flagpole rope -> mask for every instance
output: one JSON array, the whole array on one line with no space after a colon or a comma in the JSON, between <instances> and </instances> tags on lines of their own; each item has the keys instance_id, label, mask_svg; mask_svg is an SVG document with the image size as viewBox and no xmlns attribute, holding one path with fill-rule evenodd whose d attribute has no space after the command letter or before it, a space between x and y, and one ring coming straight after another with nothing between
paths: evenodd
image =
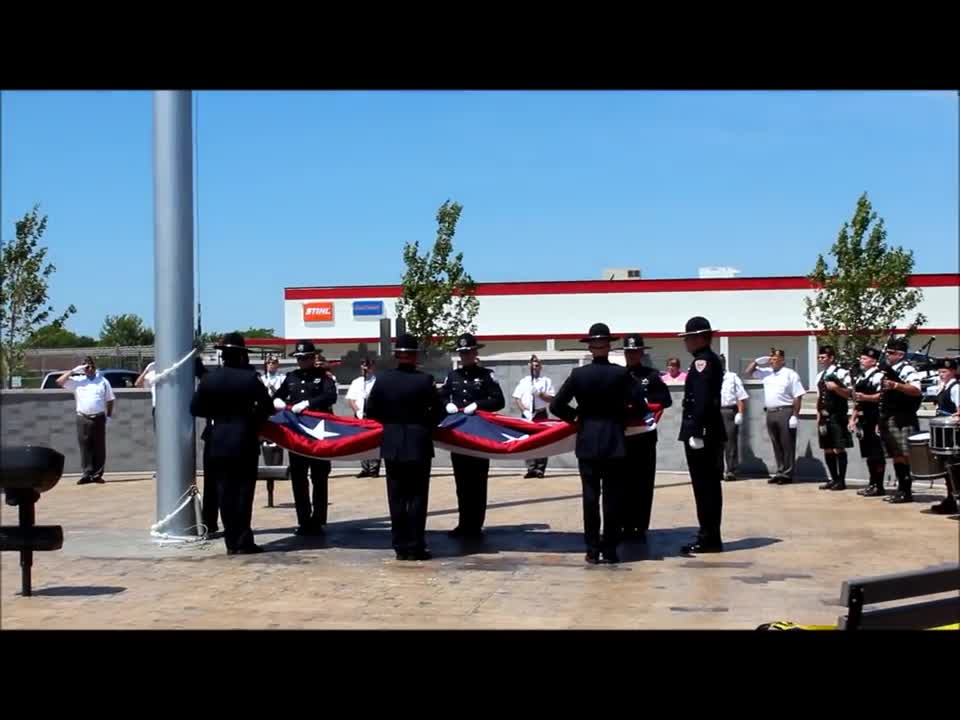
<instances>
[{"instance_id":1,"label":"flagpole rope","mask_svg":"<svg viewBox=\"0 0 960 720\"><path fill-rule=\"evenodd\" d=\"M169 376L192 358L197 353L197 349L195 347L190 350L190 352L170 367L161 372L157 372L154 379L154 383L158 383Z\"/></svg>"},{"instance_id":2,"label":"flagpole rope","mask_svg":"<svg viewBox=\"0 0 960 720\"><path fill-rule=\"evenodd\" d=\"M199 542L207 540L208 528L200 520L201 507L199 494L199 490L194 483L180 498L178 506L169 514L151 526L150 531L151 536L163 542ZM197 528L200 533L195 536L174 535L162 531L176 515L193 503L197 521L196 524L187 527L187 529Z\"/></svg>"}]
</instances>

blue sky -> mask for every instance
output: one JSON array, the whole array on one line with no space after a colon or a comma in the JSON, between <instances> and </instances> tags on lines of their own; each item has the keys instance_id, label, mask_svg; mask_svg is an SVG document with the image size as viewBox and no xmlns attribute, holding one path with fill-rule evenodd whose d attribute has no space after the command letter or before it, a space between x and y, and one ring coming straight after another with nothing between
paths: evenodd
<instances>
[{"instance_id":1,"label":"blue sky","mask_svg":"<svg viewBox=\"0 0 960 720\"><path fill-rule=\"evenodd\" d=\"M433 243L436 208L448 197L464 204L456 242L477 281L593 279L606 267L640 267L645 278L695 277L700 265L734 265L747 276L804 274L830 245L865 189L888 225L889 241L915 250L917 272L958 271L958 103L954 92L213 92L199 92L200 293L206 331L265 325L282 334L282 290L284 286L395 283L403 272L401 253L405 240ZM105 315L132 311L153 325L152 95L147 92L2 92L0 219L4 241L14 236L14 222L37 201L49 216L48 254L57 267L51 298L58 308L73 302L79 310L67 327L96 336Z\"/></svg>"}]
</instances>

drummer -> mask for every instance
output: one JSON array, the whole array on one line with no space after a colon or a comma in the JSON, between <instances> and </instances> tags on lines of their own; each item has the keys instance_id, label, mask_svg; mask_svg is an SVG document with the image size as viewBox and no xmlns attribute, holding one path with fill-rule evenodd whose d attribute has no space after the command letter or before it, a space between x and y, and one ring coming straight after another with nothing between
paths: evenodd
<instances>
[{"instance_id":1,"label":"drummer","mask_svg":"<svg viewBox=\"0 0 960 720\"><path fill-rule=\"evenodd\" d=\"M945 358L938 362L939 381L937 399L937 416L952 416L960 419L960 381L958 381L958 360L953 358ZM958 507L956 497L957 490L960 479L960 457L954 455L946 460L947 466L946 484L947 488L947 497L941 502L932 506L929 510L936 514L952 515L958 513Z\"/></svg>"}]
</instances>

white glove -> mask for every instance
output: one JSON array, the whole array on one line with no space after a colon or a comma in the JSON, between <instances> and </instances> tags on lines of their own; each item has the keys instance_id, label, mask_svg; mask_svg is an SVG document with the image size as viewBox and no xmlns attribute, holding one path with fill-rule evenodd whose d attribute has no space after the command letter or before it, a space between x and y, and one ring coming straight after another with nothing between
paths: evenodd
<instances>
[{"instance_id":1,"label":"white glove","mask_svg":"<svg viewBox=\"0 0 960 720\"><path fill-rule=\"evenodd\" d=\"M738 413L735 414L734 420L734 424L738 426L742 424L743 419L742 414L738 412Z\"/></svg>"},{"instance_id":2,"label":"white glove","mask_svg":"<svg viewBox=\"0 0 960 720\"><path fill-rule=\"evenodd\" d=\"M759 366L766 366L770 364L770 357L765 355L759 357L755 360L755 364Z\"/></svg>"},{"instance_id":3,"label":"white glove","mask_svg":"<svg viewBox=\"0 0 960 720\"><path fill-rule=\"evenodd\" d=\"M105 426L106 424L108 427L111 422L111 417L109 416L108 415L105 419Z\"/></svg>"},{"instance_id":4,"label":"white glove","mask_svg":"<svg viewBox=\"0 0 960 720\"><path fill-rule=\"evenodd\" d=\"M476 412L478 407L476 403L472 403L464 408L463 412L467 415L471 415Z\"/></svg>"},{"instance_id":5,"label":"white glove","mask_svg":"<svg viewBox=\"0 0 960 720\"><path fill-rule=\"evenodd\" d=\"M286 404L284 400L277 398L273 399L273 406L276 410L280 411L286 409Z\"/></svg>"},{"instance_id":6,"label":"white glove","mask_svg":"<svg viewBox=\"0 0 960 720\"><path fill-rule=\"evenodd\" d=\"M155 368L155 361L151 361L147 366L143 372L147 372Z\"/></svg>"},{"instance_id":7,"label":"white glove","mask_svg":"<svg viewBox=\"0 0 960 720\"><path fill-rule=\"evenodd\" d=\"M291 409L294 414L299 414L308 409L309 405L309 401L304 400L293 405Z\"/></svg>"},{"instance_id":8,"label":"white glove","mask_svg":"<svg viewBox=\"0 0 960 720\"><path fill-rule=\"evenodd\" d=\"M796 429L798 426L798 421L797 416L793 415L789 418L788 425L789 429Z\"/></svg>"},{"instance_id":9,"label":"white glove","mask_svg":"<svg viewBox=\"0 0 960 720\"><path fill-rule=\"evenodd\" d=\"M455 404L451 402L446 405L446 410L448 414L453 414L458 412L459 408Z\"/></svg>"},{"instance_id":10,"label":"white glove","mask_svg":"<svg viewBox=\"0 0 960 720\"><path fill-rule=\"evenodd\" d=\"M362 411L358 411L357 414L357 418L360 419L364 419L364 412Z\"/></svg>"},{"instance_id":11,"label":"white glove","mask_svg":"<svg viewBox=\"0 0 960 720\"><path fill-rule=\"evenodd\" d=\"M704 445L703 439L694 437L689 437L688 443L690 448L696 450L703 449Z\"/></svg>"},{"instance_id":12,"label":"white glove","mask_svg":"<svg viewBox=\"0 0 960 720\"><path fill-rule=\"evenodd\" d=\"M71 372L72 375L81 374L85 374L86 370L86 364L81 364L72 369Z\"/></svg>"}]
</instances>

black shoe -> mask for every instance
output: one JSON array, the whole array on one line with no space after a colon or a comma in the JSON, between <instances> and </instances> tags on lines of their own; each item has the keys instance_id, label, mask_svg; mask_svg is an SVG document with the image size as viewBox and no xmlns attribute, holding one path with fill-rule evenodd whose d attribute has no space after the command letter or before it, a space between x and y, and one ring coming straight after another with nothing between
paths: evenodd
<instances>
[{"instance_id":1,"label":"black shoe","mask_svg":"<svg viewBox=\"0 0 960 720\"><path fill-rule=\"evenodd\" d=\"M912 493L899 490L886 500L892 504L895 504L913 503Z\"/></svg>"},{"instance_id":2,"label":"black shoe","mask_svg":"<svg viewBox=\"0 0 960 720\"><path fill-rule=\"evenodd\" d=\"M537 471L533 470L528 470L523 477L523 479L529 479L536 478L538 474Z\"/></svg>"},{"instance_id":3,"label":"black shoe","mask_svg":"<svg viewBox=\"0 0 960 720\"><path fill-rule=\"evenodd\" d=\"M355 476L357 478L365 478L370 476L370 474L366 471L362 471Z\"/></svg>"},{"instance_id":4,"label":"black shoe","mask_svg":"<svg viewBox=\"0 0 960 720\"><path fill-rule=\"evenodd\" d=\"M410 555L406 551L395 551L396 556L396 560L401 561L407 561L411 559Z\"/></svg>"},{"instance_id":5,"label":"black shoe","mask_svg":"<svg viewBox=\"0 0 960 720\"><path fill-rule=\"evenodd\" d=\"M770 484L778 484L781 477L781 476L777 475L773 475L768 479L767 483Z\"/></svg>"},{"instance_id":6,"label":"black shoe","mask_svg":"<svg viewBox=\"0 0 960 720\"><path fill-rule=\"evenodd\" d=\"M452 530L448 532L448 536L455 538L470 539L478 539L482 537L482 529L470 529L464 528L459 525Z\"/></svg>"},{"instance_id":7,"label":"black shoe","mask_svg":"<svg viewBox=\"0 0 960 720\"><path fill-rule=\"evenodd\" d=\"M426 561L432 559L432 554L426 547L421 549L415 550L408 554L408 559L416 561Z\"/></svg>"},{"instance_id":8,"label":"black shoe","mask_svg":"<svg viewBox=\"0 0 960 720\"><path fill-rule=\"evenodd\" d=\"M325 535L325 532L322 526L314 525L307 525L305 526L298 526L295 531L295 535L305 537L313 537Z\"/></svg>"},{"instance_id":9,"label":"black shoe","mask_svg":"<svg viewBox=\"0 0 960 720\"><path fill-rule=\"evenodd\" d=\"M538 471L535 475L535 478L539 479L543 479L545 477L545 473L543 472Z\"/></svg>"},{"instance_id":10,"label":"black shoe","mask_svg":"<svg viewBox=\"0 0 960 720\"><path fill-rule=\"evenodd\" d=\"M941 502L932 506L929 510L935 514L949 515L957 513L958 509L956 500L951 497L948 497Z\"/></svg>"},{"instance_id":11,"label":"black shoe","mask_svg":"<svg viewBox=\"0 0 960 720\"><path fill-rule=\"evenodd\" d=\"M820 485L818 489L823 490L831 490L834 488L835 482L831 480L821 485Z\"/></svg>"},{"instance_id":12,"label":"black shoe","mask_svg":"<svg viewBox=\"0 0 960 720\"><path fill-rule=\"evenodd\" d=\"M82 477L77 481L77 485L82 485L94 483L94 482L93 478L89 477Z\"/></svg>"},{"instance_id":13,"label":"black shoe","mask_svg":"<svg viewBox=\"0 0 960 720\"><path fill-rule=\"evenodd\" d=\"M618 564L620 561L619 555L615 549L611 550L605 551L602 554L604 561L609 564Z\"/></svg>"},{"instance_id":14,"label":"black shoe","mask_svg":"<svg viewBox=\"0 0 960 720\"><path fill-rule=\"evenodd\" d=\"M725 474L724 479L726 481L735 481L738 479L737 478L734 473L730 472L729 472Z\"/></svg>"},{"instance_id":15,"label":"black shoe","mask_svg":"<svg viewBox=\"0 0 960 720\"><path fill-rule=\"evenodd\" d=\"M596 550L588 550L585 556L585 561L590 564L599 564L600 560L600 552Z\"/></svg>"},{"instance_id":16,"label":"black shoe","mask_svg":"<svg viewBox=\"0 0 960 720\"><path fill-rule=\"evenodd\" d=\"M722 542L718 540L715 541L700 539L691 544L685 545L681 548L681 553L686 554L711 553L718 553L723 551L723 547Z\"/></svg>"},{"instance_id":17,"label":"black shoe","mask_svg":"<svg viewBox=\"0 0 960 720\"><path fill-rule=\"evenodd\" d=\"M94 476L91 481L94 483L99 484L104 484L105 482L104 478L101 476Z\"/></svg>"},{"instance_id":18,"label":"black shoe","mask_svg":"<svg viewBox=\"0 0 960 720\"><path fill-rule=\"evenodd\" d=\"M252 543L232 550L227 551L227 555L242 555L263 553L264 549L260 546Z\"/></svg>"},{"instance_id":19,"label":"black shoe","mask_svg":"<svg viewBox=\"0 0 960 720\"><path fill-rule=\"evenodd\" d=\"M832 485L829 489L833 491L842 491L847 489L845 482L837 482Z\"/></svg>"},{"instance_id":20,"label":"black shoe","mask_svg":"<svg viewBox=\"0 0 960 720\"><path fill-rule=\"evenodd\" d=\"M882 486L872 485L859 493L865 497L878 497L886 495L886 490Z\"/></svg>"},{"instance_id":21,"label":"black shoe","mask_svg":"<svg viewBox=\"0 0 960 720\"><path fill-rule=\"evenodd\" d=\"M780 476L777 481L777 485L787 485L793 483L793 479L785 476Z\"/></svg>"}]
</instances>

